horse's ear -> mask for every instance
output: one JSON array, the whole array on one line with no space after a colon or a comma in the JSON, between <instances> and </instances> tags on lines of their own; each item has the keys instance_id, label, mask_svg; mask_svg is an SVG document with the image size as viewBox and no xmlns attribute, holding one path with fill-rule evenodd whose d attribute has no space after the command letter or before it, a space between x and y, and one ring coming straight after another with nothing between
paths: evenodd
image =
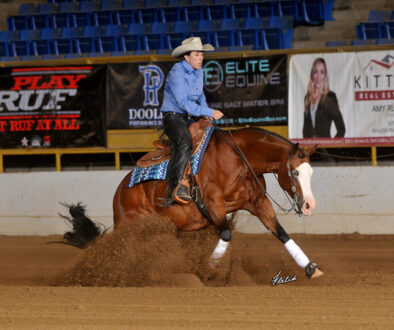
<instances>
[{"instance_id":1,"label":"horse's ear","mask_svg":"<svg viewBox=\"0 0 394 330\"><path fill-rule=\"evenodd\" d=\"M309 156L313 154L316 150L318 146L317 144L312 147L310 147L306 148L306 151Z\"/></svg>"}]
</instances>

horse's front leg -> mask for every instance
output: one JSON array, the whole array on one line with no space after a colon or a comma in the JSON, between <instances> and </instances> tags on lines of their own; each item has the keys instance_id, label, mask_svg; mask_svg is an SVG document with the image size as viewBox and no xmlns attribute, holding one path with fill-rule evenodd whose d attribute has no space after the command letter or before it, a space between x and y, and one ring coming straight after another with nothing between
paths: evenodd
<instances>
[{"instance_id":1,"label":"horse's front leg","mask_svg":"<svg viewBox=\"0 0 394 330\"><path fill-rule=\"evenodd\" d=\"M283 243L286 249L298 265L304 269L308 278L315 278L323 275L323 272L321 271L316 263L310 261L309 259L297 244L289 236L282 226L280 224L273 209L271 202L269 201L267 197L263 197L258 200L249 211L254 215L258 217L259 219L268 230Z\"/></svg>"}]
</instances>

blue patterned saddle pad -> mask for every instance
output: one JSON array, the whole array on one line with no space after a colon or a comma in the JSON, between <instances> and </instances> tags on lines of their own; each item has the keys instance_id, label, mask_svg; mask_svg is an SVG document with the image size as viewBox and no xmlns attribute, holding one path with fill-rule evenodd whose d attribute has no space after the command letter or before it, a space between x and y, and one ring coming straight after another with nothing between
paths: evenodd
<instances>
[{"instance_id":1,"label":"blue patterned saddle pad","mask_svg":"<svg viewBox=\"0 0 394 330\"><path fill-rule=\"evenodd\" d=\"M167 160L149 167L136 167L131 174L129 182L127 186L129 188L134 186L139 183L146 181L153 180L166 180L167 176L167 170L170 159ZM215 127L211 126L204 129L205 130L203 138L198 149L194 153L191 157L191 169L193 176L199 173L203 157L208 144Z\"/></svg>"}]
</instances>

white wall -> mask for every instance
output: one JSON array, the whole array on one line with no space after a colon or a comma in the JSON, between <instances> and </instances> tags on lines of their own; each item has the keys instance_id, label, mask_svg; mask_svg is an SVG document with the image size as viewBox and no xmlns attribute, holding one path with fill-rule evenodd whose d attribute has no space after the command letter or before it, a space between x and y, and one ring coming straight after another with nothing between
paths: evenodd
<instances>
[{"instance_id":1,"label":"white wall","mask_svg":"<svg viewBox=\"0 0 394 330\"><path fill-rule=\"evenodd\" d=\"M82 172L52 172L6 173L0 174L0 235L38 235L63 234L68 228L58 213L66 213L66 209L59 203L73 203L82 202L87 205L87 212L90 217L108 226L112 225L112 198L117 186L127 173L126 171L84 171ZM299 217L295 215L288 215L278 212L278 218L285 229L290 233L302 233L329 234L358 232L364 234L394 234L394 167L315 167L312 181L312 188L317 202L317 206L313 215L309 217ZM244 212L239 212L236 217L238 231L253 233L261 233L266 231L257 219ZM272 174L266 176L269 193L282 204L285 200Z\"/></svg>"}]
</instances>

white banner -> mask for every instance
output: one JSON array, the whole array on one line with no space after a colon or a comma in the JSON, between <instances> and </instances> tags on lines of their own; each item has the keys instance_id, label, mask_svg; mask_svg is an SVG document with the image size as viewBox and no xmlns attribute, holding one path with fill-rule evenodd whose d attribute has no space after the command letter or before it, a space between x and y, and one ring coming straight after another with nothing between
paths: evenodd
<instances>
[{"instance_id":1,"label":"white banner","mask_svg":"<svg viewBox=\"0 0 394 330\"><path fill-rule=\"evenodd\" d=\"M376 51L374 52L311 54L293 55L290 60L289 79L289 137L292 141L307 145L317 144L322 145L387 145L394 144L394 51Z\"/></svg>"}]
</instances>

